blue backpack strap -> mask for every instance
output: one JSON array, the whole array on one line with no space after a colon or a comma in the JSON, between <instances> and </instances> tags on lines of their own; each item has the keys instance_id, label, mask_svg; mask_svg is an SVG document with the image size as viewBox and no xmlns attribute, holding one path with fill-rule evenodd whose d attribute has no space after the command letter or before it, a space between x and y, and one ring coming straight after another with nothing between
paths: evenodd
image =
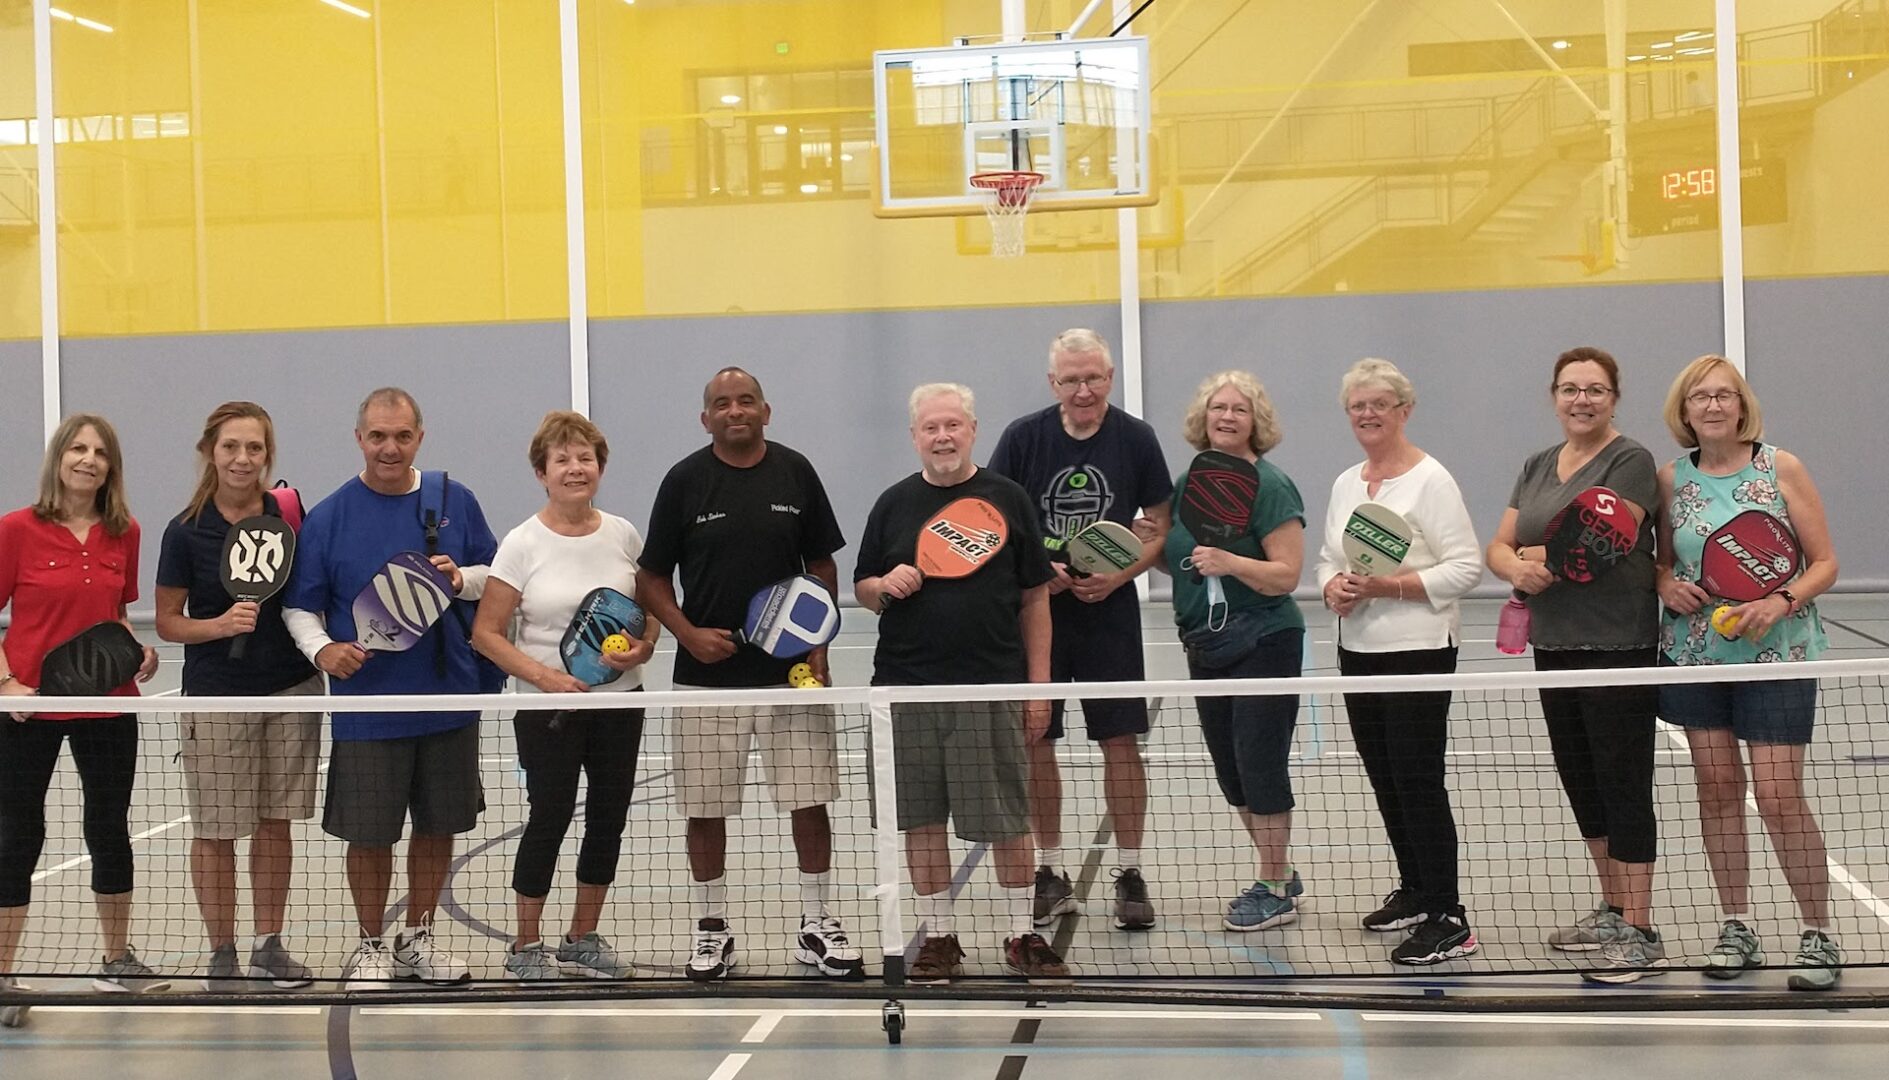
<instances>
[{"instance_id":1,"label":"blue backpack strap","mask_svg":"<svg viewBox=\"0 0 1889 1080\"><path fill-rule=\"evenodd\" d=\"M448 484L448 472L432 470L421 472L420 496L421 522L425 536L425 553L429 556L439 554L439 540L440 528L445 518L445 506Z\"/></svg>"}]
</instances>

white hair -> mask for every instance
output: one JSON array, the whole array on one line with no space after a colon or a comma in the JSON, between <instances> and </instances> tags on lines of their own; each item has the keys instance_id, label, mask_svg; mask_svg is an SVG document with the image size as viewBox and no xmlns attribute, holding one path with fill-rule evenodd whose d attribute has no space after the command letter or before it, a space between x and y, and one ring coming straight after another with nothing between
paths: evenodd
<instances>
[{"instance_id":1,"label":"white hair","mask_svg":"<svg viewBox=\"0 0 1889 1080\"><path fill-rule=\"evenodd\" d=\"M1342 378L1339 402L1341 406L1348 406L1352 394L1361 387L1373 384L1383 385L1397 397L1399 405L1416 403L1416 395L1411 381L1391 362L1377 358L1365 358L1354 363Z\"/></svg>"},{"instance_id":2,"label":"white hair","mask_svg":"<svg viewBox=\"0 0 1889 1080\"><path fill-rule=\"evenodd\" d=\"M1106 371L1113 372L1114 366L1111 352L1106 341L1095 331L1084 328L1071 328L1060 333L1052 341L1048 356L1048 371L1054 375L1057 354L1083 355L1098 354L1102 357Z\"/></svg>"},{"instance_id":3,"label":"white hair","mask_svg":"<svg viewBox=\"0 0 1889 1080\"><path fill-rule=\"evenodd\" d=\"M976 418L974 394L970 388L960 383L938 382L919 385L913 390L908 401L909 422L915 427L920 406L932 398L950 395L957 396L967 417L974 422Z\"/></svg>"}]
</instances>

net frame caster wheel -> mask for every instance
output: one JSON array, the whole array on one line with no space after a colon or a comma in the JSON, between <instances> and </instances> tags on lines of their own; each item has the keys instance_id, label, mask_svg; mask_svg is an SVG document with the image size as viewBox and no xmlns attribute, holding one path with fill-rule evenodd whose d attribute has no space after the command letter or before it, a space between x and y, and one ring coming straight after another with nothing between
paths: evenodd
<instances>
[{"instance_id":1,"label":"net frame caster wheel","mask_svg":"<svg viewBox=\"0 0 1889 1080\"><path fill-rule=\"evenodd\" d=\"M901 1002L888 1000L882 1007L882 1027L890 1045L900 1045L906 1024L905 1010Z\"/></svg>"},{"instance_id":2,"label":"net frame caster wheel","mask_svg":"<svg viewBox=\"0 0 1889 1080\"><path fill-rule=\"evenodd\" d=\"M0 1028L16 1029L24 1026L31 1008L29 1004L13 1004L0 1007Z\"/></svg>"}]
</instances>

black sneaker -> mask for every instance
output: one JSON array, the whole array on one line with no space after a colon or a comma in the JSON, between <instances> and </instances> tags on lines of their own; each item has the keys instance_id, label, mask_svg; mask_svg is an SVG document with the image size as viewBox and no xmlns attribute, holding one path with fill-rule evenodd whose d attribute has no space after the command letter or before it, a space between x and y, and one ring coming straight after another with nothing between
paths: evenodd
<instances>
[{"instance_id":1,"label":"black sneaker","mask_svg":"<svg viewBox=\"0 0 1889 1080\"><path fill-rule=\"evenodd\" d=\"M1479 943L1467 923L1460 909L1456 911L1430 915L1413 930L1407 939L1394 949L1391 957L1395 962L1408 965L1427 965L1474 954L1479 948Z\"/></svg>"},{"instance_id":2,"label":"black sneaker","mask_svg":"<svg viewBox=\"0 0 1889 1080\"><path fill-rule=\"evenodd\" d=\"M1150 898L1145 880L1139 870L1133 867L1115 870L1115 892L1114 907L1115 927L1120 930L1139 931L1151 929L1155 922L1155 910Z\"/></svg>"},{"instance_id":3,"label":"black sneaker","mask_svg":"<svg viewBox=\"0 0 1889 1080\"><path fill-rule=\"evenodd\" d=\"M1067 873L1056 873L1046 866L1039 866L1035 873L1034 884L1033 923L1038 926L1048 925L1060 916L1072 914L1078 911L1078 904L1073 895L1073 886Z\"/></svg>"},{"instance_id":4,"label":"black sneaker","mask_svg":"<svg viewBox=\"0 0 1889 1080\"><path fill-rule=\"evenodd\" d=\"M1389 932L1401 930L1423 923L1429 916L1419 903L1414 892L1400 887L1387 895L1381 907L1364 918L1362 924L1365 929L1375 932Z\"/></svg>"}]
</instances>

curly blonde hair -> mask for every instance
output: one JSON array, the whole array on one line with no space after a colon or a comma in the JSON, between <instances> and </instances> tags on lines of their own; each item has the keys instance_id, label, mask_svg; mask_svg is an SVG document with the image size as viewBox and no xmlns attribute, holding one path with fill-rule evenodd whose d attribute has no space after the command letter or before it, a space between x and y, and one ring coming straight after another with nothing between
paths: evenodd
<instances>
[{"instance_id":1,"label":"curly blonde hair","mask_svg":"<svg viewBox=\"0 0 1889 1080\"><path fill-rule=\"evenodd\" d=\"M1274 408L1264 387L1253 374L1240 370L1227 370L1210 375L1200 384L1183 418L1183 439L1194 448L1202 452L1211 446L1206 429L1206 412L1209 399L1225 387L1232 386L1246 398L1252 413L1253 424L1249 442L1256 454L1265 454L1281 442L1282 436Z\"/></svg>"}]
</instances>

